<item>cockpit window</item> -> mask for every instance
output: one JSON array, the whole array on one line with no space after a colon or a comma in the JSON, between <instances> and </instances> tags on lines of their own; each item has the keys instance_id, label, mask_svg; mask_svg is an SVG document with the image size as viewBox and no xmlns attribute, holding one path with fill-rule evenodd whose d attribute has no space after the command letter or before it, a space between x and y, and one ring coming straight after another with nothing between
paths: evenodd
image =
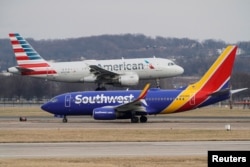
<instances>
[{"instance_id":1,"label":"cockpit window","mask_svg":"<svg viewBox=\"0 0 250 167\"><path fill-rule=\"evenodd\" d=\"M57 98L53 98L49 101L53 103L54 103L58 101L58 99Z\"/></svg>"},{"instance_id":2,"label":"cockpit window","mask_svg":"<svg viewBox=\"0 0 250 167\"><path fill-rule=\"evenodd\" d=\"M169 66L173 66L176 65L172 62L169 62L168 65Z\"/></svg>"}]
</instances>

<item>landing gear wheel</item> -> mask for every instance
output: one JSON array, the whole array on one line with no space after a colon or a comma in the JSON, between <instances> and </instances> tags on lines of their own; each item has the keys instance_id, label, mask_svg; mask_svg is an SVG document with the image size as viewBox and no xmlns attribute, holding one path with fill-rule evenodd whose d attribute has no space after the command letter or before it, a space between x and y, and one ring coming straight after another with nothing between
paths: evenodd
<instances>
[{"instance_id":1,"label":"landing gear wheel","mask_svg":"<svg viewBox=\"0 0 250 167\"><path fill-rule=\"evenodd\" d=\"M141 116L140 119L141 124L142 123L146 123L147 121L147 117L145 116Z\"/></svg>"},{"instance_id":2,"label":"landing gear wheel","mask_svg":"<svg viewBox=\"0 0 250 167\"><path fill-rule=\"evenodd\" d=\"M67 123L68 121L66 116L65 115L62 121L63 123Z\"/></svg>"},{"instance_id":3,"label":"landing gear wheel","mask_svg":"<svg viewBox=\"0 0 250 167\"><path fill-rule=\"evenodd\" d=\"M96 91L106 91L107 90L106 87L98 87L97 86Z\"/></svg>"},{"instance_id":4,"label":"landing gear wheel","mask_svg":"<svg viewBox=\"0 0 250 167\"><path fill-rule=\"evenodd\" d=\"M97 83L97 89L96 87L95 91L106 91L107 90L104 83Z\"/></svg>"},{"instance_id":5,"label":"landing gear wheel","mask_svg":"<svg viewBox=\"0 0 250 167\"><path fill-rule=\"evenodd\" d=\"M138 123L139 122L139 118L134 116L132 117L131 118L131 123Z\"/></svg>"},{"instance_id":6,"label":"landing gear wheel","mask_svg":"<svg viewBox=\"0 0 250 167\"><path fill-rule=\"evenodd\" d=\"M159 88L160 88L160 79L158 77L156 80L156 87Z\"/></svg>"},{"instance_id":7,"label":"landing gear wheel","mask_svg":"<svg viewBox=\"0 0 250 167\"><path fill-rule=\"evenodd\" d=\"M102 91L106 91L107 90L106 87L102 87L100 88Z\"/></svg>"}]
</instances>

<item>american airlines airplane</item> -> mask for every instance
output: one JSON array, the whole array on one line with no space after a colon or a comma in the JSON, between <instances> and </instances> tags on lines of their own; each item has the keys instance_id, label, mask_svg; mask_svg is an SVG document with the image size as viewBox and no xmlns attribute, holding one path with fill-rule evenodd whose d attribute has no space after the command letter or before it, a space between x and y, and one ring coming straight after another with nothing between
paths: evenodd
<instances>
[{"instance_id":1,"label":"american airlines airplane","mask_svg":"<svg viewBox=\"0 0 250 167\"><path fill-rule=\"evenodd\" d=\"M75 92L59 95L53 98L48 102L42 105L42 109L50 113L64 117L62 122L67 122L67 116L72 115L91 115L94 119L99 120L131 119L131 123L147 122L147 115L166 114L181 112L210 105L230 98L232 94L245 90L245 88L234 90L230 90L230 79L234 62L235 61L237 46L228 46L199 81L184 88L169 90L164 90L157 88L149 89L149 84L147 84L143 90L113 91L95 91Z\"/></svg>"},{"instance_id":2,"label":"american airlines airplane","mask_svg":"<svg viewBox=\"0 0 250 167\"><path fill-rule=\"evenodd\" d=\"M156 79L157 83L157 86L159 86L159 79L163 78L172 77L180 75L184 72L183 68L177 65L172 61L168 59L158 58L145 58L123 59L99 60L90 60L70 62L49 62L42 58L30 44L21 36L17 33L10 33L9 35L15 56L18 65L13 67L8 68L8 72L16 74L34 77L44 78L49 80L65 82L89 82L98 84L97 90L105 90L104 84L110 84L116 86L130 86L137 85L140 79Z\"/></svg>"}]
</instances>

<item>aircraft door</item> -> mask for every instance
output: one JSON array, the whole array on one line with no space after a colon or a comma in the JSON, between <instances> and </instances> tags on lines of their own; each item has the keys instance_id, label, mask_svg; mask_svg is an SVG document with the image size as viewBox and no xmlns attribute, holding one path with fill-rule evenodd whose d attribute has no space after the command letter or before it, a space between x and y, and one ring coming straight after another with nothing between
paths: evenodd
<instances>
[{"instance_id":1,"label":"aircraft door","mask_svg":"<svg viewBox=\"0 0 250 167\"><path fill-rule=\"evenodd\" d=\"M191 96L190 102L189 100L190 105L195 105L195 93L190 93L190 98Z\"/></svg>"},{"instance_id":2,"label":"aircraft door","mask_svg":"<svg viewBox=\"0 0 250 167\"><path fill-rule=\"evenodd\" d=\"M66 95L65 98L65 107L70 107L71 105L71 95Z\"/></svg>"}]
</instances>

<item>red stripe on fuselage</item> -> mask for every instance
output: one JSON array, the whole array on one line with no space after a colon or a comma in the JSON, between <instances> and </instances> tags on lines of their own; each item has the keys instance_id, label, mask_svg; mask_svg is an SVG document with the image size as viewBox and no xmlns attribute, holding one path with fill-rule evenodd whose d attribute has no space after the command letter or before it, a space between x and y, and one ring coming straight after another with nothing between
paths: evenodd
<instances>
[{"instance_id":1,"label":"red stripe on fuselage","mask_svg":"<svg viewBox=\"0 0 250 167\"><path fill-rule=\"evenodd\" d=\"M56 74L56 71L52 70L47 70L49 71L34 71L26 72L22 72L22 75L47 75Z\"/></svg>"},{"instance_id":2,"label":"red stripe on fuselage","mask_svg":"<svg viewBox=\"0 0 250 167\"><path fill-rule=\"evenodd\" d=\"M42 67L51 67L46 63L39 63L35 64L21 64L18 66L22 67L27 68Z\"/></svg>"}]
</instances>

